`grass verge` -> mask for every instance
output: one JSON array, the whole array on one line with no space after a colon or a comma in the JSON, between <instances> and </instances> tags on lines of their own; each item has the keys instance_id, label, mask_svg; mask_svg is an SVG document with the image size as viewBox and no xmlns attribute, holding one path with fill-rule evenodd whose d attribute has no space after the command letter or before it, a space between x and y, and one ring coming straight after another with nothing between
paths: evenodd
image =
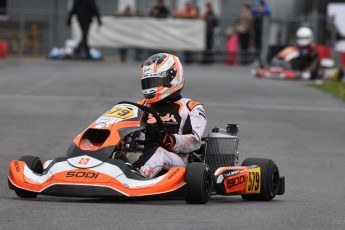
<instances>
[{"instance_id":1,"label":"grass verge","mask_svg":"<svg viewBox=\"0 0 345 230\"><path fill-rule=\"evenodd\" d=\"M321 84L312 84L313 87L320 89L333 95L339 98L343 101L345 102L345 83L337 81L329 80L330 81L325 81Z\"/></svg>"}]
</instances>

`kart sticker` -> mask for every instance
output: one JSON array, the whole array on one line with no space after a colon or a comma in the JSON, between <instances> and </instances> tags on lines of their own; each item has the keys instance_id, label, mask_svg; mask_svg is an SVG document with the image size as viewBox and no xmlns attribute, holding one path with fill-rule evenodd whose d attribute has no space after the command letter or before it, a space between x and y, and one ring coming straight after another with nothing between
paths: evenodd
<instances>
[{"instance_id":1,"label":"kart sticker","mask_svg":"<svg viewBox=\"0 0 345 230\"><path fill-rule=\"evenodd\" d=\"M246 175L243 173L238 174L232 175L228 177L224 180L224 184L226 192L229 193L235 192L238 191L242 191L245 189L246 183Z\"/></svg>"},{"instance_id":2,"label":"kart sticker","mask_svg":"<svg viewBox=\"0 0 345 230\"><path fill-rule=\"evenodd\" d=\"M110 117L114 117L118 118L125 119L132 117L133 117L134 113L132 109L125 107L121 105L117 105L110 110L106 112L103 116Z\"/></svg>"},{"instance_id":3,"label":"kart sticker","mask_svg":"<svg viewBox=\"0 0 345 230\"><path fill-rule=\"evenodd\" d=\"M261 171L259 167L257 168L248 169L248 181L246 185L246 194L260 193L261 179Z\"/></svg>"},{"instance_id":4,"label":"kart sticker","mask_svg":"<svg viewBox=\"0 0 345 230\"><path fill-rule=\"evenodd\" d=\"M94 167L101 164L103 162L97 159L86 155L82 155L82 156L75 157L67 159L68 163L78 168L87 168Z\"/></svg>"},{"instance_id":5,"label":"kart sticker","mask_svg":"<svg viewBox=\"0 0 345 230\"><path fill-rule=\"evenodd\" d=\"M128 119L134 118L138 116L138 108L135 106L128 104L118 104L104 114L99 118L96 121L95 129L96 128L109 127L109 125Z\"/></svg>"},{"instance_id":6,"label":"kart sticker","mask_svg":"<svg viewBox=\"0 0 345 230\"><path fill-rule=\"evenodd\" d=\"M84 158L81 158L79 162L77 163L83 165L87 165L88 161L89 163L90 158L86 158L88 157Z\"/></svg>"},{"instance_id":7,"label":"kart sticker","mask_svg":"<svg viewBox=\"0 0 345 230\"><path fill-rule=\"evenodd\" d=\"M118 118L112 117L107 117L103 116L99 118L96 121L95 129L96 128L108 127L110 125L115 123L119 121L121 121L123 120Z\"/></svg>"}]
</instances>

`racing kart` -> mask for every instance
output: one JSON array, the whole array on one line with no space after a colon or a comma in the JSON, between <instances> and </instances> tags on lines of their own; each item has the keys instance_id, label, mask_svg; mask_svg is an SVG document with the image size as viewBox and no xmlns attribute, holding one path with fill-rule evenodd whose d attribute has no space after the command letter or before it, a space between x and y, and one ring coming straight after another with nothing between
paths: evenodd
<instances>
[{"instance_id":1,"label":"racing kart","mask_svg":"<svg viewBox=\"0 0 345 230\"><path fill-rule=\"evenodd\" d=\"M252 70L252 74L258 78L271 78L276 79L299 80L297 79L310 80L318 79L327 80L342 80L344 74L343 69L337 67L334 60L329 58L322 58L321 60L313 62L310 67L305 68L301 67L299 61L300 54L298 48L292 46L284 49L275 56L270 63L266 66L262 65L262 64Z\"/></svg>"},{"instance_id":2,"label":"racing kart","mask_svg":"<svg viewBox=\"0 0 345 230\"><path fill-rule=\"evenodd\" d=\"M257 200L270 201L277 195L282 195L285 191L285 178L280 176L278 168L271 159L251 158L245 159L241 166L238 166L238 127L235 123L228 125L226 129L214 128L210 134L203 139L202 147L198 150L188 154L188 163L186 167L174 167L167 171L163 172L151 179L145 178L132 168L130 163L134 162L142 152L143 145L150 143L149 139L139 140L138 136L148 128L146 122L149 114L156 118L158 127L162 129L163 125L159 115L151 108L131 102L120 102L100 117L81 133L76 136L69 148L65 157L58 157L42 164L40 158L33 156L24 156L18 160L11 160L8 181L9 188L15 191L18 196L24 198L34 198L40 195L101 198L154 196L163 194L169 196L183 196L187 203L198 204L207 203L210 198L211 194L226 195L241 195L244 200ZM130 161L125 162L124 157Z\"/></svg>"}]
</instances>

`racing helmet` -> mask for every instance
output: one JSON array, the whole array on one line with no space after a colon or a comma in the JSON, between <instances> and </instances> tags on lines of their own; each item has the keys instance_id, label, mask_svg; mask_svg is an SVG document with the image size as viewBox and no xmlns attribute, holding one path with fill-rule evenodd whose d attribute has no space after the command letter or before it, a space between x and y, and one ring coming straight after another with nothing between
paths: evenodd
<instances>
[{"instance_id":1,"label":"racing helmet","mask_svg":"<svg viewBox=\"0 0 345 230\"><path fill-rule=\"evenodd\" d=\"M184 74L182 65L178 57L174 55L166 53L158 53L150 57L143 63L141 71L141 79L142 91L145 98L148 103L155 103L162 100L175 93L181 91L184 85Z\"/></svg>"},{"instance_id":2,"label":"racing helmet","mask_svg":"<svg viewBox=\"0 0 345 230\"><path fill-rule=\"evenodd\" d=\"M298 29L296 33L296 39L297 45L303 47L311 45L313 42L313 33L311 29L307 27L302 27Z\"/></svg>"}]
</instances>

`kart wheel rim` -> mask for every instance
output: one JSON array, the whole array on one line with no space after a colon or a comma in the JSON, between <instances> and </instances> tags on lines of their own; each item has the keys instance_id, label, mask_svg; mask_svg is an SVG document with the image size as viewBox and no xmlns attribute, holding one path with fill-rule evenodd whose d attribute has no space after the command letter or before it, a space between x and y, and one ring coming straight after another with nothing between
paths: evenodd
<instances>
[{"instance_id":1,"label":"kart wheel rim","mask_svg":"<svg viewBox=\"0 0 345 230\"><path fill-rule=\"evenodd\" d=\"M211 179L211 175L209 174L208 173L207 178L205 184L205 193L208 194L210 193L211 189L212 182Z\"/></svg>"}]
</instances>

